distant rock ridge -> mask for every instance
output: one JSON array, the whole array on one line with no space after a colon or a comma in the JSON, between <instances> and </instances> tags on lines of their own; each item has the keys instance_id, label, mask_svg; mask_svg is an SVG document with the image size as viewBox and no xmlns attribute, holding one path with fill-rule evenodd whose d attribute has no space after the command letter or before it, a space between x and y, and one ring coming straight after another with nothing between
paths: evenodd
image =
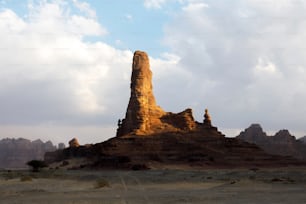
<instances>
[{"instance_id":1,"label":"distant rock ridge","mask_svg":"<svg viewBox=\"0 0 306 204\"><path fill-rule=\"evenodd\" d=\"M298 139L298 141L300 141L305 144L306 144L306 136L304 136Z\"/></svg>"},{"instance_id":2,"label":"distant rock ridge","mask_svg":"<svg viewBox=\"0 0 306 204\"><path fill-rule=\"evenodd\" d=\"M0 141L0 168L21 168L26 167L26 163L30 160L37 159L41 160L44 159L44 154L47 152L55 151L57 148L53 145L51 141L43 142L40 139L32 141L22 138L14 139L16 138L6 138L1 140Z\"/></svg>"},{"instance_id":3,"label":"distant rock ridge","mask_svg":"<svg viewBox=\"0 0 306 204\"><path fill-rule=\"evenodd\" d=\"M306 145L301 142L291 135L289 131L285 129L279 131L273 136L269 136L263 131L262 127L258 124L252 124L252 125L240 133L236 138L241 139L247 142L253 143L257 145L262 148L262 149L268 153L278 155L291 156L295 157L299 159L306 159Z\"/></svg>"},{"instance_id":4,"label":"distant rock ridge","mask_svg":"<svg viewBox=\"0 0 306 204\"><path fill-rule=\"evenodd\" d=\"M192 109L189 108L177 114L169 112L165 112L162 108L157 105L155 99L153 92L152 79L152 73L150 69L149 58L145 52L140 51L136 51L133 58L131 82L131 93L125 117L123 120L119 120L118 123L117 136L132 135L146 135L166 132L189 131L202 129L203 124L206 128L217 129L211 125L211 118L208 114L208 110L206 108L204 123L198 123L194 119Z\"/></svg>"}]
</instances>

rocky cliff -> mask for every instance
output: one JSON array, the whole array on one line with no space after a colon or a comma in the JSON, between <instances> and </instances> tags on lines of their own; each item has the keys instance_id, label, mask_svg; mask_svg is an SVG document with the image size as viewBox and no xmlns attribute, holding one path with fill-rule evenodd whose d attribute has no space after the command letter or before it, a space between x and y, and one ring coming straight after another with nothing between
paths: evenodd
<instances>
[{"instance_id":1,"label":"rocky cliff","mask_svg":"<svg viewBox=\"0 0 306 204\"><path fill-rule=\"evenodd\" d=\"M257 145L262 148L262 149L268 153L278 155L293 156L299 159L306 159L306 145L304 144L293 136L292 136L288 130L281 130L277 132L274 136L269 136L263 131L262 127L258 124L252 124L252 125L240 133L237 137L239 139L243 140L247 142L253 143Z\"/></svg>"},{"instance_id":2,"label":"rocky cliff","mask_svg":"<svg viewBox=\"0 0 306 204\"><path fill-rule=\"evenodd\" d=\"M26 162L30 160L37 159L41 160L44 158L44 154L47 152L56 150L56 147L50 141L44 142L40 140L31 141L26 139L21 138L17 139L11 139L8 138L0 140L0 168L21 168L26 167Z\"/></svg>"}]
</instances>

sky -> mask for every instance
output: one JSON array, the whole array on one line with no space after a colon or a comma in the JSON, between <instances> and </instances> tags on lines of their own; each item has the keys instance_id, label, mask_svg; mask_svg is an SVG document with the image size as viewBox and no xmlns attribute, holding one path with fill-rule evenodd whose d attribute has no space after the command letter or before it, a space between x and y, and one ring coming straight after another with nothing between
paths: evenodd
<instances>
[{"instance_id":1,"label":"sky","mask_svg":"<svg viewBox=\"0 0 306 204\"><path fill-rule=\"evenodd\" d=\"M8 137L49 140L55 143L62 142L66 143L74 137L78 138L81 144L101 142L116 135L117 120L125 115L130 93L129 89L133 51L142 50L149 54L153 79L154 93L158 104L166 111L180 112L187 108L192 108L196 121L203 121L204 108L208 108L212 118L212 123L228 136L234 136L253 123L260 123L266 132L272 134L281 129L287 129L298 138L306 134L306 0L234 0L230 2L225 0L72 0L0 0L0 138Z\"/></svg>"}]
</instances>

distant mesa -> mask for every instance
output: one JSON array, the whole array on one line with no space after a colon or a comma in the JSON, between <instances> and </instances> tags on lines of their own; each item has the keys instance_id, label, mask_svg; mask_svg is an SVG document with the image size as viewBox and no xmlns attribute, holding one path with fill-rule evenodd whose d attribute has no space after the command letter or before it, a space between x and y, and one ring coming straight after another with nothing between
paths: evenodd
<instances>
[{"instance_id":1,"label":"distant mesa","mask_svg":"<svg viewBox=\"0 0 306 204\"><path fill-rule=\"evenodd\" d=\"M14 138L8 138L0 140L0 168L27 168L26 162L36 159L36 160L40 160L44 158L44 154L47 152L54 151L56 150L56 146L53 145L51 141L44 142L38 139L38 140L31 141L27 139L21 138L16 139Z\"/></svg>"},{"instance_id":2,"label":"distant mesa","mask_svg":"<svg viewBox=\"0 0 306 204\"><path fill-rule=\"evenodd\" d=\"M284 129L279 131L273 136L269 136L263 131L262 127L258 124L252 124L252 125L240 133L237 138L257 145L261 148L268 153L278 155L288 156L292 156L296 158L306 160L306 146L304 142L303 144L303 139L298 140L293 136L291 135L289 131Z\"/></svg>"},{"instance_id":3,"label":"distant mesa","mask_svg":"<svg viewBox=\"0 0 306 204\"><path fill-rule=\"evenodd\" d=\"M131 82L130 88L131 92L126 114L124 119L118 121L118 126L117 135L118 137L130 135L138 135L140 136L168 132L178 132L195 131L207 128L217 129L211 125L211 119L207 109L205 110L204 123L200 123L195 121L192 113L192 109L189 108L177 114L169 112L165 112L161 107L156 104L155 98L153 93L152 78L152 73L150 69L149 58L145 52L140 51L136 51L133 58Z\"/></svg>"},{"instance_id":4,"label":"distant mesa","mask_svg":"<svg viewBox=\"0 0 306 204\"><path fill-rule=\"evenodd\" d=\"M60 150L65 149L65 144L63 143L59 143L58 146L59 151Z\"/></svg>"}]
</instances>

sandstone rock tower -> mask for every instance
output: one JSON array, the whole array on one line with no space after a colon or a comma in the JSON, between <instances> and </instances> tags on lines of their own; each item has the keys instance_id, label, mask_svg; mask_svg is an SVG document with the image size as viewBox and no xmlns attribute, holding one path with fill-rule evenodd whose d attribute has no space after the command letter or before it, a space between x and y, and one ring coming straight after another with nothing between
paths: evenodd
<instances>
[{"instance_id":1,"label":"sandstone rock tower","mask_svg":"<svg viewBox=\"0 0 306 204\"><path fill-rule=\"evenodd\" d=\"M152 73L150 67L148 55L144 52L140 51L136 51L134 54L132 67L131 86L131 94L128 106L126 113L125 119L123 119L121 124L119 124L119 130L118 128L117 136L123 135L129 133L139 134L151 132L152 126L156 125L160 123L160 119L165 113L160 107L156 105L155 98L153 94L152 79Z\"/></svg>"},{"instance_id":2,"label":"sandstone rock tower","mask_svg":"<svg viewBox=\"0 0 306 204\"><path fill-rule=\"evenodd\" d=\"M134 135L139 135L137 136L173 132L179 132L206 131L211 130L215 131L218 129L211 125L211 119L206 109L204 124L195 121L192 113L192 109L188 108L180 113L163 112L162 108L157 105L154 97L152 83L152 74L150 67L148 55L144 52L140 51L136 51L133 58L131 82L131 93L125 117L123 120L119 120L118 123L117 136Z\"/></svg>"}]
</instances>

